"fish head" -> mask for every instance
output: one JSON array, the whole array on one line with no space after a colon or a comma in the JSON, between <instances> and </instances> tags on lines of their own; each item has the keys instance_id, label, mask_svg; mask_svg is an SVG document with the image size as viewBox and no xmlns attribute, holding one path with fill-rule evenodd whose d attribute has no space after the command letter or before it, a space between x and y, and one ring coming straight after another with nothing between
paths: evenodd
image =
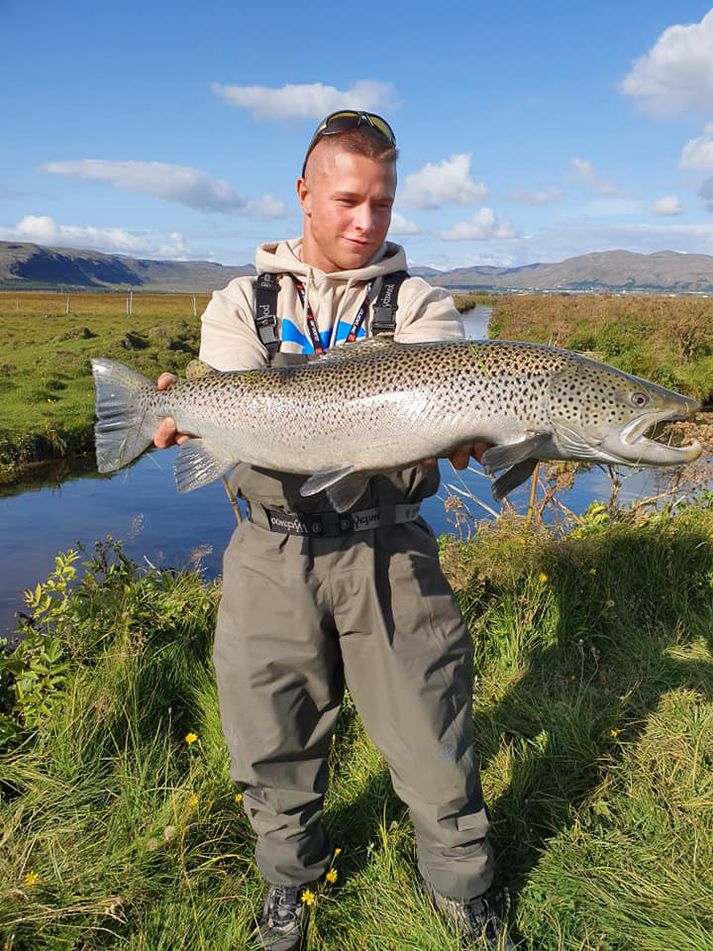
<instances>
[{"instance_id":1,"label":"fish head","mask_svg":"<svg viewBox=\"0 0 713 951\"><path fill-rule=\"evenodd\" d=\"M700 409L700 404L695 400L651 382L590 359L572 355L573 359L552 376L549 393L548 406L556 442L565 457L616 464L657 466L681 464L693 461L701 455L702 447L696 439L691 445L677 447L666 445L646 436L658 424L688 418Z\"/></svg>"}]
</instances>

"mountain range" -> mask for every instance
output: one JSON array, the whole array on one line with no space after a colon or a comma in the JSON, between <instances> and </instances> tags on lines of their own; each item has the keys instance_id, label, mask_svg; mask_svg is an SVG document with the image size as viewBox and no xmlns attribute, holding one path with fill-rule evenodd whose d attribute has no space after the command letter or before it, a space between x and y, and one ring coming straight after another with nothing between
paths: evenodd
<instances>
[{"instance_id":1,"label":"mountain range","mask_svg":"<svg viewBox=\"0 0 713 951\"><path fill-rule=\"evenodd\" d=\"M501 292L624 292L713 294L713 256L666 251L644 254L618 250L590 253L555 263L539 263L510 268L487 266L460 268L444 271L423 267L412 267L409 273L423 277L430 283L461 291L474 289ZM206 293L225 286L232 278L256 272L252 265L228 266L205 261L159 261L91 251L0 241L0 290L128 290L162 292Z\"/></svg>"}]
</instances>

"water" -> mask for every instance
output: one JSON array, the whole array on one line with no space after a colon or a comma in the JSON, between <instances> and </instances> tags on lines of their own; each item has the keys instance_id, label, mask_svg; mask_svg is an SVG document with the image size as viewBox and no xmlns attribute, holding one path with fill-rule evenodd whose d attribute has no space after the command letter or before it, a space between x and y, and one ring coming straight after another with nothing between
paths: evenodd
<instances>
[{"instance_id":1,"label":"water","mask_svg":"<svg viewBox=\"0 0 713 951\"><path fill-rule=\"evenodd\" d=\"M15 612L23 609L22 590L47 577L53 568L55 554L81 543L92 551L94 542L109 534L123 541L126 554L143 564L176 567L188 566L199 560L209 578L220 573L222 552L235 526L235 517L220 481L184 495L177 494L171 470L176 449L146 454L134 466L108 476L98 476L90 459L34 472L35 484L0 498L0 633L13 629ZM491 496L488 480L476 469L457 474L447 461L440 464L443 482L439 495L423 503L424 516L437 534L454 530L454 521L443 505L450 484L470 493L492 509L498 509ZM595 498L609 498L610 484L606 474L597 469L579 475L573 489L562 496L564 503L573 511L581 511ZM627 502L654 492L661 474L653 470L636 471L626 482L620 498ZM485 338L490 309L479 307L465 317L466 331L471 338ZM522 486L510 498L521 512L526 509L529 486ZM479 519L488 514L486 508L470 500L467 508Z\"/></svg>"}]
</instances>

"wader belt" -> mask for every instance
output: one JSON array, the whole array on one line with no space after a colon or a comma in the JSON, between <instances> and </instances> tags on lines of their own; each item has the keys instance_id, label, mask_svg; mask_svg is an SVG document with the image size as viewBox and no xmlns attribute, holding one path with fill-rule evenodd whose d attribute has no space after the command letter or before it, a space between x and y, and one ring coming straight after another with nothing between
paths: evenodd
<instances>
[{"instance_id":1,"label":"wader belt","mask_svg":"<svg viewBox=\"0 0 713 951\"><path fill-rule=\"evenodd\" d=\"M254 502L249 502L249 519L261 527L273 532L285 534L320 537L337 537L356 532L413 521L419 516L420 503L408 503L377 507L352 512L338 513L333 511L317 513L294 513L271 509Z\"/></svg>"}]
</instances>

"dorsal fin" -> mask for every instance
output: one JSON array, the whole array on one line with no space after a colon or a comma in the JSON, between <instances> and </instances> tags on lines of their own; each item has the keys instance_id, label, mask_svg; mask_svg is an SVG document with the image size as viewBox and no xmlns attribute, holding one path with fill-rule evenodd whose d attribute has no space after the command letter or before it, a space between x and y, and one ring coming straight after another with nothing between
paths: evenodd
<instances>
[{"instance_id":1,"label":"dorsal fin","mask_svg":"<svg viewBox=\"0 0 713 951\"><path fill-rule=\"evenodd\" d=\"M205 362L197 358L193 358L187 365L184 372L187 380L195 380L214 375L220 375L220 372Z\"/></svg>"}]
</instances>

